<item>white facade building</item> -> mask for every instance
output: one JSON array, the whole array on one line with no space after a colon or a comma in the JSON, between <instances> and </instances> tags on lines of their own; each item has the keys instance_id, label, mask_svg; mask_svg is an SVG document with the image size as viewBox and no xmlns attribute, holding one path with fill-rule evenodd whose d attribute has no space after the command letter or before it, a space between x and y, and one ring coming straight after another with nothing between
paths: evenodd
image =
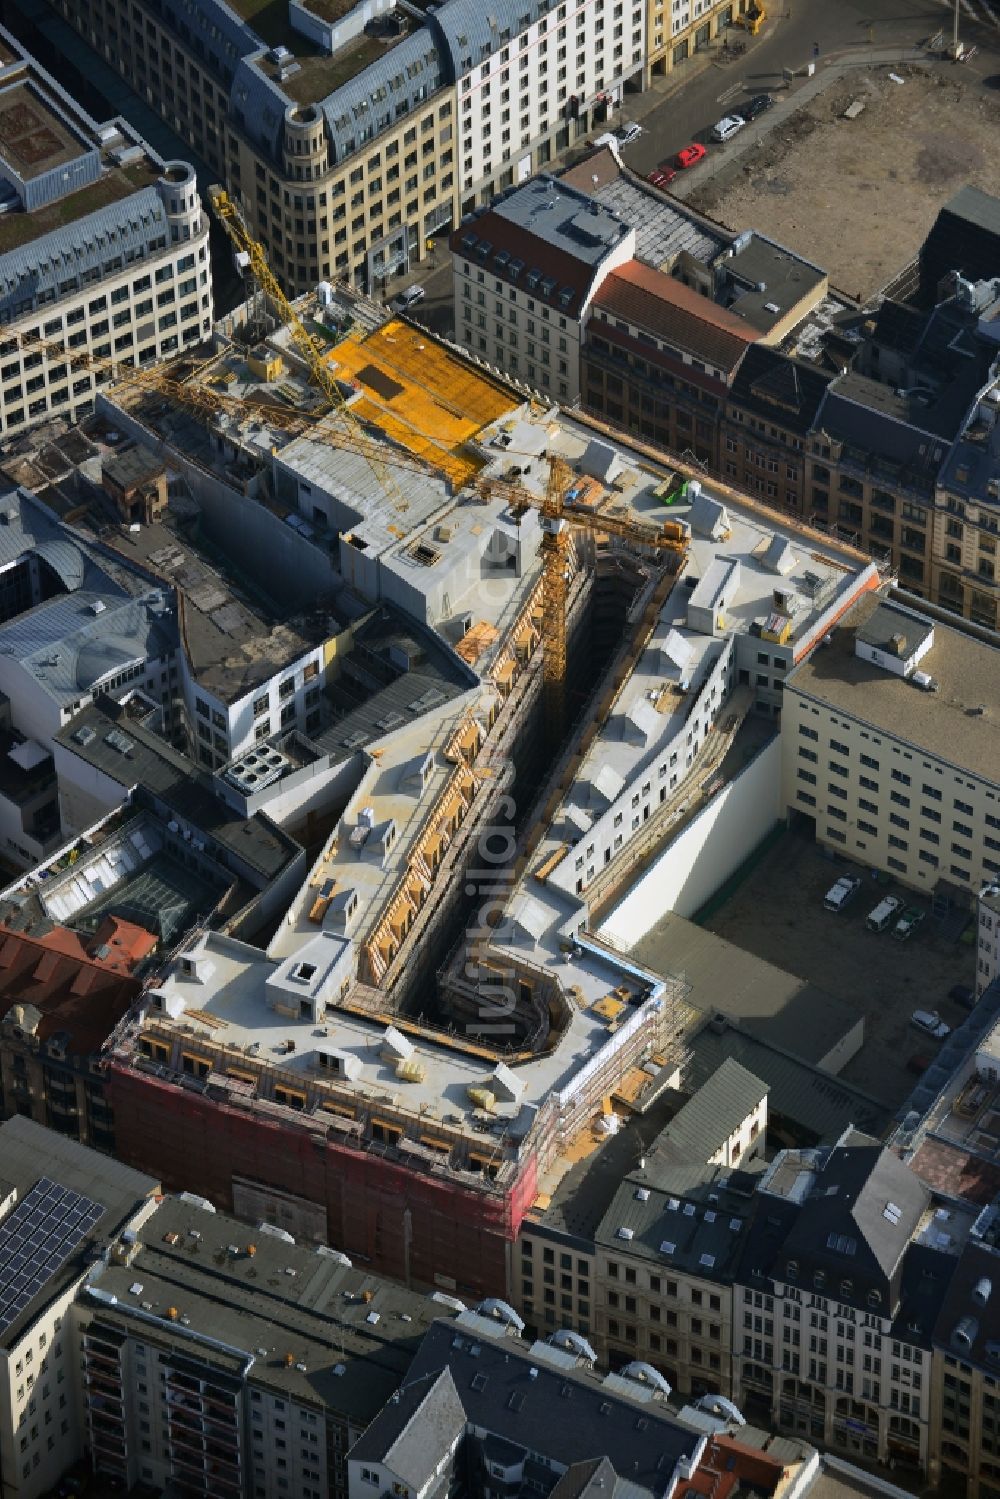
<instances>
[{"instance_id":1,"label":"white facade building","mask_svg":"<svg viewBox=\"0 0 1000 1499\"><path fill-rule=\"evenodd\" d=\"M36 122L31 147L5 134L0 153L5 200L0 239L0 433L6 438L53 414L77 418L90 411L102 370L68 362L61 350L115 363L150 364L209 338L213 317L208 217L202 207L193 168L183 162L162 162L121 118L99 125L2 29L4 59L0 105L14 119L25 109Z\"/></svg>"},{"instance_id":2,"label":"white facade building","mask_svg":"<svg viewBox=\"0 0 1000 1499\"><path fill-rule=\"evenodd\" d=\"M976 892L1000 874L1000 774L994 725L1000 706L1000 650L935 614L922 614L872 593L838 624L827 645L796 668L785 683L782 727L783 797L787 811L814 818L817 840L870 867L888 870L912 888L932 894L940 881L965 892L970 908Z\"/></svg>"},{"instance_id":3,"label":"white facade building","mask_svg":"<svg viewBox=\"0 0 1000 1499\"><path fill-rule=\"evenodd\" d=\"M644 0L567 0L544 13L542 5L508 2L481 12L461 31L454 4L441 16L459 64L456 69L460 140L462 152L461 199L465 212L477 204L487 204L499 190L521 183L569 142L569 131L578 120L584 124L594 104L611 106L620 100L625 81L643 73L646 14Z\"/></svg>"}]
</instances>

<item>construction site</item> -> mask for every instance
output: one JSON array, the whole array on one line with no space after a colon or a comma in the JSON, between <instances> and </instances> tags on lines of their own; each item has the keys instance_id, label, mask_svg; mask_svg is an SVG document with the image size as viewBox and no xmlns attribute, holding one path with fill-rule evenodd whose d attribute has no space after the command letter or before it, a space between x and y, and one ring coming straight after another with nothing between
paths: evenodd
<instances>
[{"instance_id":1,"label":"construction site","mask_svg":"<svg viewBox=\"0 0 1000 1499\"><path fill-rule=\"evenodd\" d=\"M201 532L240 568L266 556L272 597L293 597L300 612L322 604L337 625L305 667L310 715L287 754L280 736L213 771L212 788L232 806L276 822L305 846L307 875L259 931L234 930L223 909L175 944L105 1051L118 1154L167 1183L340 1250L408 1283L481 1296L505 1291L508 1249L524 1216L682 1065L691 1028L705 1023L680 977L666 979L628 958L601 932L650 861L698 833L737 757L743 723L777 716L777 688L758 668L763 641L778 674L803 657L879 574L865 557L738 495L664 462L661 455L558 408L365 298L326 286L289 305L235 211L221 194L214 204L258 282L259 294L217 328L213 349L165 368L122 371L84 434L97 459L138 453L167 473L171 503L197 507ZM300 689L276 670L275 702ZM748 755L771 740L754 729Z\"/></svg>"}]
</instances>

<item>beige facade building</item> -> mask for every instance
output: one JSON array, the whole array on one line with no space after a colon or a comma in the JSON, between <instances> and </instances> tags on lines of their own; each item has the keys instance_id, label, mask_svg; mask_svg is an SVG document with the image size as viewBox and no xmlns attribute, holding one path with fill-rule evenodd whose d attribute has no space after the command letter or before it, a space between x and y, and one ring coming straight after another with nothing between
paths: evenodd
<instances>
[{"instance_id":1,"label":"beige facade building","mask_svg":"<svg viewBox=\"0 0 1000 1499\"><path fill-rule=\"evenodd\" d=\"M921 612L873 592L840 621L826 645L792 671L785 682L782 721L783 797L788 813L811 821L818 842L862 864L891 872L904 885L970 907L980 888L1000 872L1000 772L994 727L1000 706L1000 653L994 643L947 621L944 611Z\"/></svg>"},{"instance_id":2,"label":"beige facade building","mask_svg":"<svg viewBox=\"0 0 1000 1499\"><path fill-rule=\"evenodd\" d=\"M605 117L629 79L641 83L645 52L642 0L562 0L504 1L490 12L460 0L427 9L356 5L330 22L323 6L291 5L286 23L265 23L256 4L207 0L192 11L180 5L120 1L56 0L59 12L191 146L241 201L249 223L285 288L301 292L326 279L344 279L377 293L388 277L424 260L435 237L467 208L526 178Z\"/></svg>"},{"instance_id":3,"label":"beige facade building","mask_svg":"<svg viewBox=\"0 0 1000 1499\"><path fill-rule=\"evenodd\" d=\"M671 73L708 46L710 42L719 39L734 22L738 24L752 7L751 0L647 0L647 75L655 76Z\"/></svg>"},{"instance_id":4,"label":"beige facade building","mask_svg":"<svg viewBox=\"0 0 1000 1499\"><path fill-rule=\"evenodd\" d=\"M767 1086L734 1061L726 1060L703 1087L684 1104L611 1196L588 1221L586 1208L574 1202L572 1187L552 1211L526 1218L513 1258L511 1295L526 1322L542 1336L569 1329L588 1338L600 1362L617 1370L637 1360L656 1369L680 1395L729 1394L733 1283L767 1122ZM729 1180L732 1172L741 1172L740 1186Z\"/></svg>"}]
</instances>

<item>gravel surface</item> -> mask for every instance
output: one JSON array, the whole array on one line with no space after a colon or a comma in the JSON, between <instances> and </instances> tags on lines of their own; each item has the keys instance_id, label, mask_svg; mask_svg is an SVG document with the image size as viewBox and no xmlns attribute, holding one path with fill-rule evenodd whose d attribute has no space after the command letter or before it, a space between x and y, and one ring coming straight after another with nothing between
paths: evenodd
<instances>
[{"instance_id":1,"label":"gravel surface","mask_svg":"<svg viewBox=\"0 0 1000 1499\"><path fill-rule=\"evenodd\" d=\"M688 197L688 202L735 229L754 227L828 270L832 286L863 299L882 287L913 258L942 204L967 183L995 193L998 185L997 144L1000 139L1000 96L960 68L941 69L905 64L895 68L860 69L832 81L829 87L765 135L751 157L746 153L718 171ZM863 112L851 121L843 113L855 100L864 103ZM892 70L905 80L901 85L890 80Z\"/></svg>"}]
</instances>

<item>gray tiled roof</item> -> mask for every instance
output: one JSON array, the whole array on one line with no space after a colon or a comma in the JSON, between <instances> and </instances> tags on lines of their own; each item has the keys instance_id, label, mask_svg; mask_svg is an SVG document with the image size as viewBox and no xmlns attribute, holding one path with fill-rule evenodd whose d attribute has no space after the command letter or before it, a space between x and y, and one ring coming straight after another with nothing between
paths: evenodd
<instances>
[{"instance_id":1,"label":"gray tiled roof","mask_svg":"<svg viewBox=\"0 0 1000 1499\"><path fill-rule=\"evenodd\" d=\"M370 140L403 113L416 109L442 87L446 81L440 53L427 29L422 28L412 32L323 101L321 106L326 117L337 158L341 159L364 142Z\"/></svg>"},{"instance_id":2,"label":"gray tiled roof","mask_svg":"<svg viewBox=\"0 0 1000 1499\"><path fill-rule=\"evenodd\" d=\"M445 1367L422 1392L419 1384L406 1390L409 1418L385 1455L384 1461L394 1474L419 1493L432 1476L442 1454L449 1450L465 1430L466 1416L449 1369Z\"/></svg>"},{"instance_id":3,"label":"gray tiled roof","mask_svg":"<svg viewBox=\"0 0 1000 1499\"><path fill-rule=\"evenodd\" d=\"M523 1450L548 1457L559 1467L604 1457L634 1484L636 1495L668 1493L679 1460L694 1456L702 1440L700 1433L678 1426L669 1414L646 1401L634 1402L610 1391L594 1375L532 1358L526 1345L514 1338L473 1335L459 1324L438 1322L427 1332L397 1400L389 1403L351 1450L351 1461L389 1462L388 1456L412 1422L416 1408L445 1369L464 1411L466 1428L502 1438ZM419 1465L422 1453L405 1454Z\"/></svg>"},{"instance_id":4,"label":"gray tiled roof","mask_svg":"<svg viewBox=\"0 0 1000 1499\"><path fill-rule=\"evenodd\" d=\"M687 1083L694 1088L712 1076L723 1058L733 1056L769 1084L769 1116L799 1130L808 1142L833 1143L852 1122L877 1139L885 1134L893 1114L888 1107L825 1070L808 1063L764 1039L731 1025L720 1031L707 1024L690 1042Z\"/></svg>"},{"instance_id":5,"label":"gray tiled roof","mask_svg":"<svg viewBox=\"0 0 1000 1499\"><path fill-rule=\"evenodd\" d=\"M481 63L501 45L502 34L507 31L512 37L553 9L554 0L491 0L486 6L479 0L447 0L432 18L440 31L448 50L455 80Z\"/></svg>"},{"instance_id":6,"label":"gray tiled roof","mask_svg":"<svg viewBox=\"0 0 1000 1499\"><path fill-rule=\"evenodd\" d=\"M70 703L86 693L104 676L135 662L170 655L175 650L177 638L175 612L166 590L154 589L136 599L121 595L109 583L98 589L85 588L50 599L7 623L0 632L0 651L21 661L22 667L47 694L61 703Z\"/></svg>"},{"instance_id":7,"label":"gray tiled roof","mask_svg":"<svg viewBox=\"0 0 1000 1499\"><path fill-rule=\"evenodd\" d=\"M23 301L34 305L43 292L57 292L60 283L101 267L112 257L144 258L151 254L153 243L168 234L165 208L155 187L150 186L34 239L0 256L0 312L17 309Z\"/></svg>"},{"instance_id":8,"label":"gray tiled roof","mask_svg":"<svg viewBox=\"0 0 1000 1499\"><path fill-rule=\"evenodd\" d=\"M706 1161L722 1147L768 1092L768 1085L733 1059L726 1058L712 1077L708 1078L670 1123L664 1133L669 1144L692 1160Z\"/></svg>"}]
</instances>

